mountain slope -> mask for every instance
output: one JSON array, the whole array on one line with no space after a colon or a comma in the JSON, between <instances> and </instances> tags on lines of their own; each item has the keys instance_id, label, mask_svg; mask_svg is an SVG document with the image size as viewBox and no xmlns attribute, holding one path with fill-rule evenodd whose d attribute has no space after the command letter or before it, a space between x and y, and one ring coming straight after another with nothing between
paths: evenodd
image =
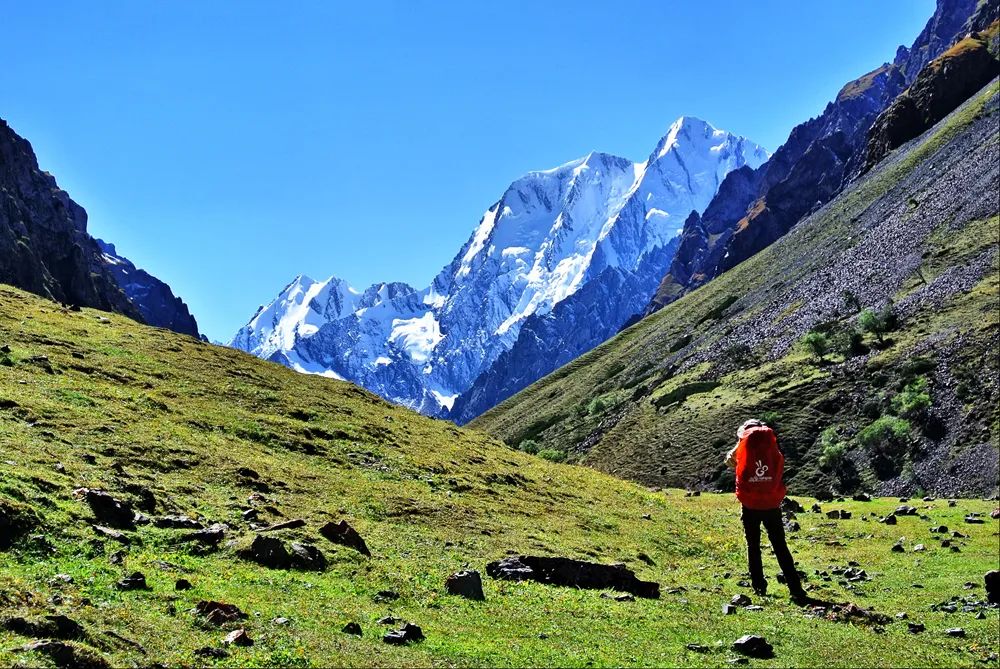
<instances>
[{"instance_id":1,"label":"mountain slope","mask_svg":"<svg viewBox=\"0 0 1000 669\"><path fill-rule=\"evenodd\" d=\"M704 209L729 171L747 165L755 168L767 159L764 149L697 119L683 117L673 124L646 161L639 163L597 152L554 169L530 173L511 184L499 201L489 208L466 244L426 289L418 290L404 284L377 284L360 293L335 277L321 282L298 276L271 304L261 308L230 342L234 347L300 370L348 379L398 403L432 414L446 410L484 374L491 375L494 363L515 345L526 323L537 337L539 318L556 336L549 345L553 349L571 345L570 355L580 354L614 333L647 302L670 258L671 243L690 211ZM577 311L594 306L582 303L585 295L599 293L602 282L630 281L636 293L624 312L606 309L585 335L570 341L564 335L576 325L558 320L553 307L576 295ZM515 372L522 376L550 371L543 356ZM594 290L580 293L593 282Z\"/></svg>"},{"instance_id":2,"label":"mountain slope","mask_svg":"<svg viewBox=\"0 0 1000 669\"><path fill-rule=\"evenodd\" d=\"M129 298L138 308L144 322L153 326L166 328L182 334L198 337L199 333L196 321L181 298L175 296L168 285L145 271L136 267L130 260L117 254L115 246L99 239L95 239L102 254L102 259L116 281Z\"/></svg>"},{"instance_id":3,"label":"mountain slope","mask_svg":"<svg viewBox=\"0 0 1000 669\"><path fill-rule=\"evenodd\" d=\"M895 494L925 489L939 494L992 493L997 485L1000 390L997 386L998 308L997 276L999 148L995 81L935 127L899 150L773 245L471 422L515 445L528 438L607 472L657 485L730 486L731 478L720 462L736 424L753 415L766 415L777 427L788 458L792 489L802 492L864 488ZM820 362L804 348L803 337L811 332L824 336L829 349ZM863 320L885 326L861 339L855 333L862 307L877 310ZM877 318L892 303L889 318Z\"/></svg>"},{"instance_id":4,"label":"mountain slope","mask_svg":"<svg viewBox=\"0 0 1000 669\"><path fill-rule=\"evenodd\" d=\"M896 528L869 522L862 514L889 514L897 500L838 503L855 517L832 524L823 514L800 513L801 532L790 534L791 547L819 597L852 601L890 616L901 610L928 629L921 635L906 634L907 622L817 616L778 597L753 597L762 610L723 615L720 605L749 590L737 584L744 566L736 504L731 495L684 498L679 491L650 491L588 469L554 464L510 450L482 434L419 416L345 383L303 375L235 351L96 311L68 312L27 293L0 285L0 342L10 342L0 361L0 525L0 665L49 667L57 663L94 666L720 666L734 657L729 644L746 632L762 633L774 644L777 664L796 666L862 666L967 665L985 659L995 646L997 610L949 613L929 607L957 595L982 601L983 573L996 566L996 521L965 526L965 513L987 515L994 504L975 500L919 504L926 519L902 515ZM642 578L661 582L662 598L614 601L612 592L484 579L485 602L444 594L448 574L504 557L510 551L627 563ZM326 556L323 570L272 569L239 557L256 535L312 546ZM135 528L99 530L84 488L102 490L142 514ZM932 522L962 529L959 554L930 541L924 553L888 551L900 534L920 538ZM372 558L325 539L316 528L344 518L364 537ZM377 622L386 615L420 624L426 640L404 647L383 643L381 634L402 624ZM236 605L247 617L214 625L195 611L202 600ZM849 558L866 567L870 581L811 576ZM191 523L226 523L218 540L192 541ZM242 627L254 645L224 645L223 638ZM55 655L23 648L41 636L62 638L42 647ZM266 525L299 519L305 525L261 532ZM340 631L349 621L361 624L361 637ZM958 624L966 630L965 639L944 634ZM922 590L913 589L915 565L920 565ZM841 545L845 534L852 537L849 556Z\"/></svg>"},{"instance_id":5,"label":"mountain slope","mask_svg":"<svg viewBox=\"0 0 1000 669\"><path fill-rule=\"evenodd\" d=\"M734 175L741 183L722 187L702 219L694 218L683 234L682 243L646 312L651 313L679 296L728 270L780 238L803 217L827 202L844 188L864 167L868 131L876 119L915 79L922 68L964 34L965 25L976 12L977 0L938 0L936 10L910 48L900 47L894 60L845 85L821 115L794 128L786 141L754 176Z\"/></svg>"},{"instance_id":6,"label":"mountain slope","mask_svg":"<svg viewBox=\"0 0 1000 669\"><path fill-rule=\"evenodd\" d=\"M197 325L182 301L175 297L167 285L115 253L114 247L92 237L87 231L87 212L59 188L53 176L39 168L34 152L29 142L15 133L6 122L0 119L0 282L8 283L68 305L93 307L118 312L144 322L198 337Z\"/></svg>"}]
</instances>

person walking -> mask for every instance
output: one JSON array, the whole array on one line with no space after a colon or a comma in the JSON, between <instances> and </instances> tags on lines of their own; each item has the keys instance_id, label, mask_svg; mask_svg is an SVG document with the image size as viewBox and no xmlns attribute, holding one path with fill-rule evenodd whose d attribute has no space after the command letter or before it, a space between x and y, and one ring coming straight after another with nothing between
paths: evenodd
<instances>
[{"instance_id":1,"label":"person walking","mask_svg":"<svg viewBox=\"0 0 1000 669\"><path fill-rule=\"evenodd\" d=\"M737 431L738 443L726 456L726 465L735 470L736 496L742 506L742 521L748 549L748 563L753 591L759 595L766 595L767 583L763 570L760 542L762 524L765 529L789 590L793 602L802 604L808 601L786 541L780 505L785 498L786 488L782 481L784 462L774 431L761 420L752 419L743 423Z\"/></svg>"}]
</instances>

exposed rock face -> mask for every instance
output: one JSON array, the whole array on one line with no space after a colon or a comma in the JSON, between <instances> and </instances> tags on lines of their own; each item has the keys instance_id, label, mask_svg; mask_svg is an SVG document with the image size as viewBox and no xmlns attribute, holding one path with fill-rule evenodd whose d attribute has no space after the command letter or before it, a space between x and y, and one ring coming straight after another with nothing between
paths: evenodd
<instances>
[{"instance_id":1,"label":"exposed rock face","mask_svg":"<svg viewBox=\"0 0 1000 669\"><path fill-rule=\"evenodd\" d=\"M30 143L15 133L4 120L0 120L0 281L65 303L114 311L138 318L140 313L121 290L102 260L98 244L87 232L87 213L59 187L53 176L40 170Z\"/></svg>"},{"instance_id":2,"label":"exposed rock face","mask_svg":"<svg viewBox=\"0 0 1000 669\"><path fill-rule=\"evenodd\" d=\"M622 564L605 565L560 557L534 556L521 555L492 562L487 565L487 572L491 577L502 580L530 580L548 584L589 589L611 589L630 593L636 596L647 598L658 598L660 594L658 583L639 580L634 573Z\"/></svg>"},{"instance_id":3,"label":"exposed rock face","mask_svg":"<svg viewBox=\"0 0 1000 669\"><path fill-rule=\"evenodd\" d=\"M880 161L893 149L916 137L935 124L1000 73L1000 61L997 56L1000 39L1000 21L995 21L987 29L965 37L921 70L912 86L902 93L876 120L870 131L866 154L865 168L869 169Z\"/></svg>"},{"instance_id":4,"label":"exposed rock face","mask_svg":"<svg viewBox=\"0 0 1000 669\"><path fill-rule=\"evenodd\" d=\"M648 301L651 288L676 251L680 238L675 238L645 257L636 272L625 272L617 268L608 268L596 279L584 285L580 290L556 305L550 313L543 315L534 314L526 319L512 348L499 356L489 369L478 377L469 389L458 397L447 418L463 424L601 343L631 323L631 319L641 313Z\"/></svg>"},{"instance_id":5,"label":"exposed rock face","mask_svg":"<svg viewBox=\"0 0 1000 669\"><path fill-rule=\"evenodd\" d=\"M149 324L197 336L197 326L183 301L174 296L169 286L116 254L113 246L95 239L87 232L87 212L58 186L54 177L40 169L30 143L16 133L0 118L0 283L7 283L63 303L117 312Z\"/></svg>"},{"instance_id":6,"label":"exposed rock face","mask_svg":"<svg viewBox=\"0 0 1000 669\"><path fill-rule=\"evenodd\" d=\"M893 62L887 63L844 86L834 102L829 103L821 115L794 128L785 144L752 176L742 169L730 173L701 217L691 217L683 230L681 244L646 313L652 313L765 248L789 231L801 219L833 198L860 172L865 159L868 131L874 121L916 78L923 66L941 54L952 44L976 9L976 0L939 0L936 11L910 49L901 46Z\"/></svg>"},{"instance_id":7,"label":"exposed rock face","mask_svg":"<svg viewBox=\"0 0 1000 669\"><path fill-rule=\"evenodd\" d=\"M150 325L197 337L199 336L197 322L182 299L174 295L170 286L143 270L137 268L131 261L117 253L115 246L100 239L96 239L107 267L117 283L131 301L137 306L144 321Z\"/></svg>"}]
</instances>

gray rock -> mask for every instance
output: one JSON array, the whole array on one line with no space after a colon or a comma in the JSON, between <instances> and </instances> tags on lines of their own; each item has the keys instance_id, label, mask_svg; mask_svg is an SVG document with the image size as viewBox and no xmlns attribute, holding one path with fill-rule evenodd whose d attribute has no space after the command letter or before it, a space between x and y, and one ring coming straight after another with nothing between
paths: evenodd
<instances>
[{"instance_id":1,"label":"gray rock","mask_svg":"<svg viewBox=\"0 0 1000 669\"><path fill-rule=\"evenodd\" d=\"M445 589L449 594L461 596L469 599L481 601L485 600L482 584L481 576L479 572L474 570L467 570L455 573L448 576L445 582Z\"/></svg>"},{"instance_id":2,"label":"gray rock","mask_svg":"<svg viewBox=\"0 0 1000 669\"><path fill-rule=\"evenodd\" d=\"M750 657L766 659L774 657L774 650L772 645L762 636L748 634L741 637L734 642L732 646L733 650Z\"/></svg>"},{"instance_id":3,"label":"gray rock","mask_svg":"<svg viewBox=\"0 0 1000 669\"><path fill-rule=\"evenodd\" d=\"M425 637L420 627L412 623L407 622L399 630L388 632L383 636L384 643L395 645L405 645L422 641Z\"/></svg>"}]
</instances>

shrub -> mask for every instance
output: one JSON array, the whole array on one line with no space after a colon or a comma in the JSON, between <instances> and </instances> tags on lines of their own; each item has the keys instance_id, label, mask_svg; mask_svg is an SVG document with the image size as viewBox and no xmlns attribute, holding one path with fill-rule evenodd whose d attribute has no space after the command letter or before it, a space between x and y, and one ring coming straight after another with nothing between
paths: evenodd
<instances>
[{"instance_id":1,"label":"shrub","mask_svg":"<svg viewBox=\"0 0 1000 669\"><path fill-rule=\"evenodd\" d=\"M538 451L537 455L546 460L552 462L563 462L566 458L566 453L555 449L546 448Z\"/></svg>"},{"instance_id":2,"label":"shrub","mask_svg":"<svg viewBox=\"0 0 1000 669\"><path fill-rule=\"evenodd\" d=\"M591 400L587 406L587 413L590 415L594 415L605 412L606 407L606 403L603 397L598 397Z\"/></svg>"},{"instance_id":3,"label":"shrub","mask_svg":"<svg viewBox=\"0 0 1000 669\"><path fill-rule=\"evenodd\" d=\"M843 462L849 447L847 443L839 439L840 438L835 427L829 427L821 433L819 442L822 450L819 459L819 464L822 469L827 470L837 470Z\"/></svg>"},{"instance_id":4,"label":"shrub","mask_svg":"<svg viewBox=\"0 0 1000 669\"><path fill-rule=\"evenodd\" d=\"M801 341L805 348L813 354L819 362L823 362L825 355L829 352L830 346L830 342L828 336L821 332L813 330L804 335Z\"/></svg>"},{"instance_id":5,"label":"shrub","mask_svg":"<svg viewBox=\"0 0 1000 669\"><path fill-rule=\"evenodd\" d=\"M880 344L884 344L884 335L897 327L897 318L895 314L891 303L879 311L868 308L864 309L858 316L858 325L862 332L873 334Z\"/></svg>"},{"instance_id":6,"label":"shrub","mask_svg":"<svg viewBox=\"0 0 1000 669\"><path fill-rule=\"evenodd\" d=\"M532 454L536 454L540 451L538 443L532 439L526 439L521 441L517 448L521 451L527 453Z\"/></svg>"},{"instance_id":7,"label":"shrub","mask_svg":"<svg viewBox=\"0 0 1000 669\"><path fill-rule=\"evenodd\" d=\"M903 464L902 459L908 443L911 427L907 420L893 416L884 415L873 422L858 433L857 440L860 445L870 450L873 469L878 477L884 479L897 475L901 470Z\"/></svg>"},{"instance_id":8,"label":"shrub","mask_svg":"<svg viewBox=\"0 0 1000 669\"><path fill-rule=\"evenodd\" d=\"M891 401L891 406L897 415L907 418L914 418L922 415L931 406L931 399L928 389L928 383L926 377L919 377L905 386L903 390L896 394Z\"/></svg>"}]
</instances>

